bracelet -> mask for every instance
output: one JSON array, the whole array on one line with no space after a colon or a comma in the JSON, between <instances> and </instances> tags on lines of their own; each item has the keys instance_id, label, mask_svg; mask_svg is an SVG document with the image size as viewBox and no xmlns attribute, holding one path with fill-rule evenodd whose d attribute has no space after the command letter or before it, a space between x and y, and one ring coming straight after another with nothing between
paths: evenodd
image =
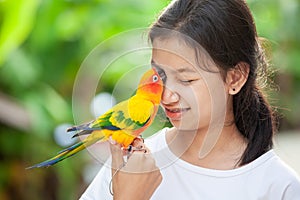
<instances>
[{"instance_id":1,"label":"bracelet","mask_svg":"<svg viewBox=\"0 0 300 200\"><path fill-rule=\"evenodd\" d=\"M112 184L113 178L117 173L118 172L126 165L124 164L123 164L117 169L116 170L112 176L112 177L109 183L109 191L112 196L114 196L112 189Z\"/></svg>"}]
</instances>

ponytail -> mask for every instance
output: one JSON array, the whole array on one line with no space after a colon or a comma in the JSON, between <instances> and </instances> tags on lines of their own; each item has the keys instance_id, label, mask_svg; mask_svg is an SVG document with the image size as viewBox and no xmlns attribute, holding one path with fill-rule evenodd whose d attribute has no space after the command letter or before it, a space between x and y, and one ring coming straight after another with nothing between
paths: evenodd
<instances>
[{"instance_id":1,"label":"ponytail","mask_svg":"<svg viewBox=\"0 0 300 200\"><path fill-rule=\"evenodd\" d=\"M273 136L277 129L277 119L273 110L262 92L261 87L266 87L266 83L268 78L268 63L265 56L264 49L260 46L260 42L257 38L255 42L253 54L248 56L250 66L250 70L247 82L238 94L233 97L233 110L235 118L235 122L237 127L241 133L247 140L248 144L244 153L241 159L241 165L249 163L257 158L269 150L273 148Z\"/></svg>"},{"instance_id":2,"label":"ponytail","mask_svg":"<svg viewBox=\"0 0 300 200\"><path fill-rule=\"evenodd\" d=\"M248 144L241 159L241 165L249 163L257 158L269 150L273 147L273 143L272 138L275 130L273 120L274 122L274 116L272 110L270 106L264 97L261 91L256 87L251 90L251 88L246 86L244 90L241 90L238 94L234 96L233 101L234 114L235 118L235 122L237 127L241 133L247 140Z\"/></svg>"}]
</instances>

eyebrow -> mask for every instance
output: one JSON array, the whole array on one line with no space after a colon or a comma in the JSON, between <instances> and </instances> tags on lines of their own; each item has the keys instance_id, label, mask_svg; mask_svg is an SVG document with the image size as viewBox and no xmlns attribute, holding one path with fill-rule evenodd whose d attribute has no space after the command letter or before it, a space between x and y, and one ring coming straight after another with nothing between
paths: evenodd
<instances>
[{"instance_id":1,"label":"eyebrow","mask_svg":"<svg viewBox=\"0 0 300 200\"><path fill-rule=\"evenodd\" d=\"M177 72L182 73L184 72L189 73L196 73L196 71L190 68L186 67L184 68L182 68L176 69ZM151 65L155 66L153 67L160 69L158 70L163 70L161 66L156 63L152 60L151 61Z\"/></svg>"}]
</instances>

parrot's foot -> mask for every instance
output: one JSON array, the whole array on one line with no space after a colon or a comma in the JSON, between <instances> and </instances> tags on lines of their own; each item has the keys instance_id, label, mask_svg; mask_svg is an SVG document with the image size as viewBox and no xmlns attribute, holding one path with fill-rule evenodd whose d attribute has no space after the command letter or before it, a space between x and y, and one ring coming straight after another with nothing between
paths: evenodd
<instances>
[{"instance_id":1,"label":"parrot's foot","mask_svg":"<svg viewBox=\"0 0 300 200\"><path fill-rule=\"evenodd\" d=\"M137 151L145 153L147 153L147 150L144 144L144 139L140 137L136 137L138 138L135 138L133 142L127 147L122 147L122 149L125 154L123 157L126 163L129 158L133 153L133 152Z\"/></svg>"},{"instance_id":2,"label":"parrot's foot","mask_svg":"<svg viewBox=\"0 0 300 200\"><path fill-rule=\"evenodd\" d=\"M132 148L128 150L135 151L141 151L145 149L144 139L140 136L139 136L135 138L129 147ZM133 147L130 147L131 146Z\"/></svg>"},{"instance_id":3,"label":"parrot's foot","mask_svg":"<svg viewBox=\"0 0 300 200\"><path fill-rule=\"evenodd\" d=\"M126 148L122 147L122 150L127 153L130 154L131 154L135 151L142 151L146 150L145 146L143 145L141 145L136 147L132 145L130 145Z\"/></svg>"},{"instance_id":4,"label":"parrot's foot","mask_svg":"<svg viewBox=\"0 0 300 200\"><path fill-rule=\"evenodd\" d=\"M140 136L138 137L136 137L131 144L132 146L137 148L141 150L141 149L145 149L144 139Z\"/></svg>"},{"instance_id":5,"label":"parrot's foot","mask_svg":"<svg viewBox=\"0 0 300 200\"><path fill-rule=\"evenodd\" d=\"M124 162L127 163L128 160L132 154L136 151L143 152L143 153L147 153L147 148L146 150L145 146L140 146L136 147L132 145L130 145L126 148L123 147L122 149L125 154L123 157Z\"/></svg>"}]
</instances>

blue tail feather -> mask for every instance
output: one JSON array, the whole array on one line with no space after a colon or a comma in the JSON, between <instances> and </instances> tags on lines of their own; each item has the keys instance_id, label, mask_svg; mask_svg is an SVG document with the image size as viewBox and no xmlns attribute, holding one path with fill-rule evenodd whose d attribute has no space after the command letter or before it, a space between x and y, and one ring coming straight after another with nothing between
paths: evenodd
<instances>
[{"instance_id":1,"label":"blue tail feather","mask_svg":"<svg viewBox=\"0 0 300 200\"><path fill-rule=\"evenodd\" d=\"M73 155L87 147L95 143L100 140L101 140L106 136L102 135L104 136L97 138L92 138L88 139L88 138L83 141L77 143L59 152L57 155L52 158L45 161L32 166L25 168L28 169L44 167L47 167L55 164Z\"/></svg>"},{"instance_id":2,"label":"blue tail feather","mask_svg":"<svg viewBox=\"0 0 300 200\"><path fill-rule=\"evenodd\" d=\"M80 146L80 144L81 146L83 142L79 142L69 147L58 152L57 154L61 154L65 152L68 152Z\"/></svg>"},{"instance_id":3,"label":"blue tail feather","mask_svg":"<svg viewBox=\"0 0 300 200\"><path fill-rule=\"evenodd\" d=\"M37 164L26 168L28 171L28 169L39 168L44 167L48 167L55 164L63 159L61 158L57 158L55 159L51 159Z\"/></svg>"},{"instance_id":4,"label":"blue tail feather","mask_svg":"<svg viewBox=\"0 0 300 200\"><path fill-rule=\"evenodd\" d=\"M44 167L48 167L57 163L75 154L71 152L71 151L83 145L83 142L79 142L59 152L58 153L56 156L43 162L37 164L26 168L26 169L39 168ZM67 154L70 153L69 155Z\"/></svg>"}]
</instances>

